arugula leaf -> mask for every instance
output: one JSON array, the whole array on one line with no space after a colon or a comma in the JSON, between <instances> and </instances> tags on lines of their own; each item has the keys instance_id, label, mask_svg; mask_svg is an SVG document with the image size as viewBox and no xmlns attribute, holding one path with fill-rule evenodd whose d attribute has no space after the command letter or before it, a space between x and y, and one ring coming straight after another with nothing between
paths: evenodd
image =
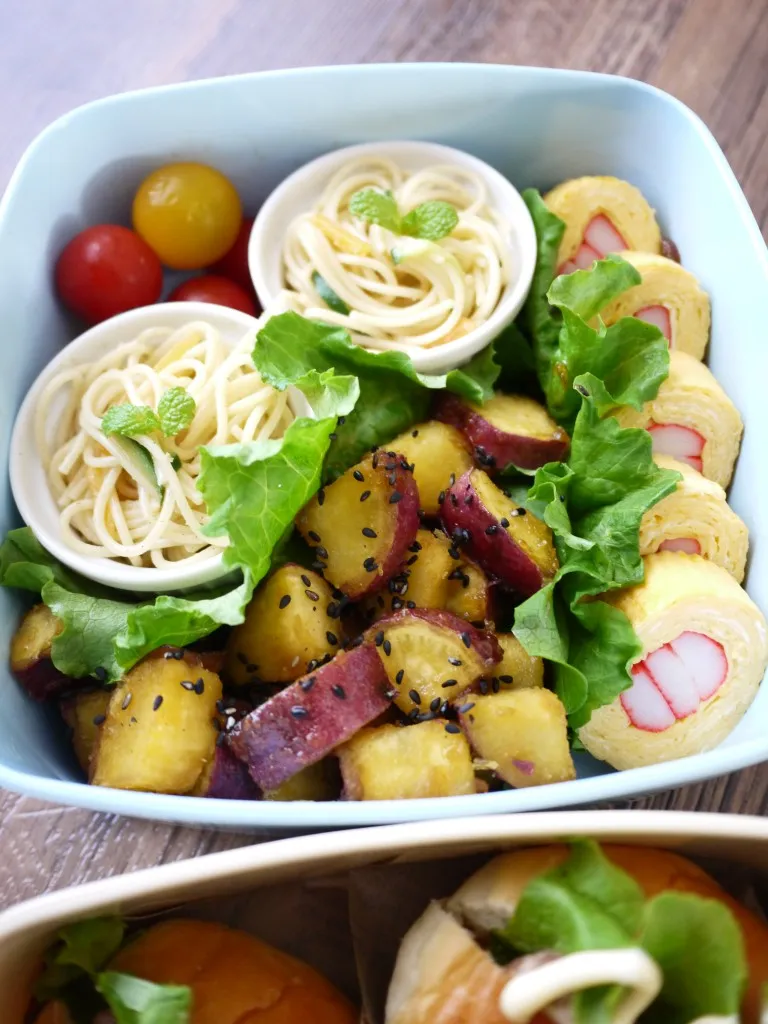
<instances>
[{"instance_id":1,"label":"arugula leaf","mask_svg":"<svg viewBox=\"0 0 768 1024\"><path fill-rule=\"evenodd\" d=\"M747 965L742 933L731 911L720 901L682 892L667 891L660 894L646 904L640 942L662 969L664 978L662 992L644 1018L657 1024L685 1024L700 1017L718 1015L737 1017L747 980Z\"/></svg>"},{"instance_id":2,"label":"arugula leaf","mask_svg":"<svg viewBox=\"0 0 768 1024\"><path fill-rule=\"evenodd\" d=\"M166 437L171 437L188 428L194 418L196 410L196 403L194 397L183 387L177 386L166 390L160 399L157 411L160 423L160 428Z\"/></svg>"},{"instance_id":3,"label":"arugula leaf","mask_svg":"<svg viewBox=\"0 0 768 1024\"><path fill-rule=\"evenodd\" d=\"M132 437L149 434L161 428L160 420L155 412L148 406L140 406L129 404L121 404L109 408L102 419L102 431L108 435L115 434L127 437Z\"/></svg>"},{"instance_id":4,"label":"arugula leaf","mask_svg":"<svg viewBox=\"0 0 768 1024\"><path fill-rule=\"evenodd\" d=\"M436 241L451 234L459 222L458 213L453 205L444 201L428 201L417 206L402 219L401 226L401 233L418 238Z\"/></svg>"},{"instance_id":5,"label":"arugula leaf","mask_svg":"<svg viewBox=\"0 0 768 1024\"><path fill-rule=\"evenodd\" d=\"M262 378L280 391L292 385L304 391L317 414L311 391L321 389L323 379L348 381L356 376L359 383L359 401L338 427L326 461L326 477L334 478L358 461L368 448L386 442L428 414L432 390L447 388L475 402L482 402L493 395L493 384L499 372L491 348L484 350L462 368L443 375L417 374L407 354L398 352L369 352L352 342L346 329L307 320L292 311L269 319L258 335L252 359Z\"/></svg>"},{"instance_id":6,"label":"arugula leaf","mask_svg":"<svg viewBox=\"0 0 768 1024\"><path fill-rule=\"evenodd\" d=\"M312 282L319 296L331 310L342 315L349 315L350 311L349 305L342 299L319 273L318 271L314 271L312 275Z\"/></svg>"},{"instance_id":7,"label":"arugula leaf","mask_svg":"<svg viewBox=\"0 0 768 1024\"><path fill-rule=\"evenodd\" d=\"M95 979L97 991L103 995L118 1024L190 1024L192 1006L192 990L187 986L159 985L128 975L116 972L104 972Z\"/></svg>"},{"instance_id":8,"label":"arugula leaf","mask_svg":"<svg viewBox=\"0 0 768 1024\"><path fill-rule=\"evenodd\" d=\"M390 190L384 191L369 188L358 191L351 196L349 203L350 213L357 218L374 223L397 234L401 233L401 219L395 198Z\"/></svg>"},{"instance_id":9,"label":"arugula leaf","mask_svg":"<svg viewBox=\"0 0 768 1024\"><path fill-rule=\"evenodd\" d=\"M35 997L42 1002L62 996L72 983L84 975L88 976L96 973L108 962L121 946L125 931L125 923L118 917L105 917L76 922L60 930L54 943L45 954L43 970L35 985Z\"/></svg>"}]
</instances>

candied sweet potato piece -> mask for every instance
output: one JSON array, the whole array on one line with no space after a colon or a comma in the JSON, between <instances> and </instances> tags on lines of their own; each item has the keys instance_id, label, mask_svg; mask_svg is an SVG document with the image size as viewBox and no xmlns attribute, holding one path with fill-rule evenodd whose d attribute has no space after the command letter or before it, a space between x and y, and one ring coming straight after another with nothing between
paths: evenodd
<instances>
[{"instance_id":1,"label":"candied sweet potato piece","mask_svg":"<svg viewBox=\"0 0 768 1024\"><path fill-rule=\"evenodd\" d=\"M321 490L297 517L296 524L303 537L313 547L318 565L330 581L350 598L360 598L382 587L397 571L415 537L419 524L419 495L413 473L402 455L380 450L350 469L331 485Z\"/></svg>"},{"instance_id":2,"label":"candied sweet potato piece","mask_svg":"<svg viewBox=\"0 0 768 1024\"><path fill-rule=\"evenodd\" d=\"M258 707L235 726L228 735L228 742L234 754L247 764L252 777L264 791L274 790L304 768L320 760L387 709L390 705L390 686L380 659L374 648L364 645L340 653L330 662L284 689Z\"/></svg>"},{"instance_id":3,"label":"candied sweet potato piece","mask_svg":"<svg viewBox=\"0 0 768 1024\"><path fill-rule=\"evenodd\" d=\"M530 596L551 580L559 567L551 530L542 521L510 499L482 470L474 469L463 476L450 490L442 507L443 520L452 536L461 538L463 547L477 562L523 596Z\"/></svg>"},{"instance_id":4,"label":"candied sweet potato piece","mask_svg":"<svg viewBox=\"0 0 768 1024\"><path fill-rule=\"evenodd\" d=\"M227 746L217 742L213 758L205 767L190 795L220 799L259 800L262 794L259 788L250 776L246 765L233 755Z\"/></svg>"},{"instance_id":5,"label":"candied sweet potato piece","mask_svg":"<svg viewBox=\"0 0 768 1024\"><path fill-rule=\"evenodd\" d=\"M337 799L340 792L340 783L338 766L335 758L327 757L320 761L306 767L276 788L264 793L264 799L274 801L298 801L302 800L325 801Z\"/></svg>"},{"instance_id":6,"label":"candied sweet potato piece","mask_svg":"<svg viewBox=\"0 0 768 1024\"><path fill-rule=\"evenodd\" d=\"M565 457L569 444L568 435L549 415L543 406L528 396L498 394L480 407L447 391L440 395L437 408L437 418L463 431L480 466L490 473L502 471L510 465L531 471L551 461L560 461Z\"/></svg>"},{"instance_id":7,"label":"candied sweet potato piece","mask_svg":"<svg viewBox=\"0 0 768 1024\"><path fill-rule=\"evenodd\" d=\"M54 639L62 630L62 624L45 604L40 603L32 607L24 616L12 639L10 649L10 665L12 673L33 700L41 701L57 696L77 685L78 681L67 677L54 666L51 657L51 647Z\"/></svg>"},{"instance_id":8,"label":"candied sweet potato piece","mask_svg":"<svg viewBox=\"0 0 768 1024\"><path fill-rule=\"evenodd\" d=\"M472 794L476 792L473 767L469 745L459 729L447 731L445 721L431 720L400 728L394 725L363 729L339 750L340 761L346 796L352 800L410 799Z\"/></svg>"},{"instance_id":9,"label":"candied sweet potato piece","mask_svg":"<svg viewBox=\"0 0 768 1024\"><path fill-rule=\"evenodd\" d=\"M412 464L422 510L429 516L436 516L439 511L439 495L473 465L464 435L451 425L433 420L418 425L400 435L391 442L390 448L403 453L408 462Z\"/></svg>"},{"instance_id":10,"label":"candied sweet potato piece","mask_svg":"<svg viewBox=\"0 0 768 1024\"><path fill-rule=\"evenodd\" d=\"M413 716L435 712L455 695L470 687L476 679L493 671L502 654L495 637L476 628L446 611L414 609L402 611L378 622L368 630L366 637L374 644L392 688L396 691L395 702L402 711Z\"/></svg>"},{"instance_id":11,"label":"candied sweet potato piece","mask_svg":"<svg viewBox=\"0 0 768 1024\"><path fill-rule=\"evenodd\" d=\"M217 703L223 694L219 676L203 668L199 657L188 652L182 658L162 656L146 658L131 670L113 692L91 761L91 784L121 789L181 794L190 793L213 756L218 732Z\"/></svg>"},{"instance_id":12,"label":"candied sweet potato piece","mask_svg":"<svg viewBox=\"0 0 768 1024\"><path fill-rule=\"evenodd\" d=\"M244 622L233 630L227 644L225 668L227 679L238 685L246 685L256 679L272 682L291 682L305 674L309 666L335 654L342 638L339 620L340 604L334 600L328 583L316 573L295 564L286 564L277 569L258 588L248 607Z\"/></svg>"},{"instance_id":13,"label":"candied sweet potato piece","mask_svg":"<svg viewBox=\"0 0 768 1024\"><path fill-rule=\"evenodd\" d=\"M555 694L543 687L514 690L505 690L500 693L474 697L464 703L460 712L460 720L474 749L487 766L492 766L499 776L515 787L522 788L575 779L575 770L568 741L565 709Z\"/></svg>"},{"instance_id":14,"label":"candied sweet potato piece","mask_svg":"<svg viewBox=\"0 0 768 1024\"><path fill-rule=\"evenodd\" d=\"M544 683L544 666L543 659L528 654L518 639L512 633L497 633L496 637L502 649L502 660L495 666L494 674L499 680L503 688L520 689L543 687Z\"/></svg>"},{"instance_id":15,"label":"candied sweet potato piece","mask_svg":"<svg viewBox=\"0 0 768 1024\"><path fill-rule=\"evenodd\" d=\"M103 689L99 689L77 693L63 699L60 704L60 710L65 721L72 731L72 740L75 754L83 770L88 774L92 754L113 692Z\"/></svg>"}]
</instances>

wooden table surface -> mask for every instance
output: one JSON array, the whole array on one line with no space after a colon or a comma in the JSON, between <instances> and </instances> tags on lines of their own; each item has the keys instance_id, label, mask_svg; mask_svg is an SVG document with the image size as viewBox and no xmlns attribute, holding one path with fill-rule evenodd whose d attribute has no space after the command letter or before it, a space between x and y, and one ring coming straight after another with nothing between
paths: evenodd
<instances>
[{"instance_id":1,"label":"wooden table surface","mask_svg":"<svg viewBox=\"0 0 768 1024\"><path fill-rule=\"evenodd\" d=\"M197 78L290 66L381 61L462 60L556 66L627 74L671 91L704 118L725 150L764 230L768 225L768 6L764 0L503 0L69 0L1 0L3 27L0 37L0 188L27 144L50 121L78 104L118 91ZM5 793L0 795L0 907L49 890L186 857L243 845L267 837L191 830L65 809ZM762 815L768 808L768 766L630 803L632 807L723 810Z\"/></svg>"}]
</instances>

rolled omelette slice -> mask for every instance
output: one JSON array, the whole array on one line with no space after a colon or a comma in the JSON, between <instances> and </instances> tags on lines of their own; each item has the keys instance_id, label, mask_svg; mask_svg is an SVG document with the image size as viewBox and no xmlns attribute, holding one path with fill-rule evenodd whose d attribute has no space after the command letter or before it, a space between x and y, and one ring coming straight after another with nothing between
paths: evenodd
<instances>
[{"instance_id":1,"label":"rolled omelette slice","mask_svg":"<svg viewBox=\"0 0 768 1024\"><path fill-rule=\"evenodd\" d=\"M621 770L692 755L714 748L735 728L754 698L768 662L768 626L762 612L725 569L698 556L675 552L663 552L645 557L645 582L604 598L627 615L643 646L643 654L631 669L634 684L611 704L597 710L578 735L590 753Z\"/></svg>"},{"instance_id":2,"label":"rolled omelette slice","mask_svg":"<svg viewBox=\"0 0 768 1024\"><path fill-rule=\"evenodd\" d=\"M661 468L675 470L683 476L676 490L654 506L644 515L640 528L640 554L643 556L666 550L697 554L727 570L739 584L743 581L749 540L747 527L737 514L728 506L723 488L688 465L668 456L657 455L654 460Z\"/></svg>"},{"instance_id":3,"label":"rolled omelette slice","mask_svg":"<svg viewBox=\"0 0 768 1024\"><path fill-rule=\"evenodd\" d=\"M569 180L555 187L543 197L546 206L566 224L558 255L558 273L569 273L576 269L584 269L607 254L631 250L659 253L661 246L661 235L653 210L639 190L627 182L611 176L588 176Z\"/></svg>"},{"instance_id":4,"label":"rolled omelette slice","mask_svg":"<svg viewBox=\"0 0 768 1024\"><path fill-rule=\"evenodd\" d=\"M669 377L661 384L656 398L645 404L640 411L624 406L614 415L623 426L647 429L652 437L654 454L668 455L686 463L723 487L727 487L731 479L741 440L743 425L739 413L707 367L688 353L671 351Z\"/></svg>"},{"instance_id":5,"label":"rolled omelette slice","mask_svg":"<svg viewBox=\"0 0 768 1024\"><path fill-rule=\"evenodd\" d=\"M710 332L710 304L708 295L700 286L694 275L674 261L653 253L626 251L620 253L621 257L634 266L642 276L642 282L618 296L599 313L605 325L611 325L623 317L633 316L658 326L669 342L671 348L687 353L699 360L703 359Z\"/></svg>"}]
</instances>

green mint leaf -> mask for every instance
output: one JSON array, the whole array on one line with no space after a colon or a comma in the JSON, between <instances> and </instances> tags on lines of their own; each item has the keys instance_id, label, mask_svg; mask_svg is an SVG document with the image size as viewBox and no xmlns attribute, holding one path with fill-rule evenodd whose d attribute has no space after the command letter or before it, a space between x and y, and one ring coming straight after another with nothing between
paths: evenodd
<instances>
[{"instance_id":1,"label":"green mint leaf","mask_svg":"<svg viewBox=\"0 0 768 1024\"><path fill-rule=\"evenodd\" d=\"M319 273L318 271L314 271L312 275L312 282L319 296L331 310L342 315L349 315L350 311L349 305L342 299Z\"/></svg>"},{"instance_id":2,"label":"green mint leaf","mask_svg":"<svg viewBox=\"0 0 768 1024\"><path fill-rule=\"evenodd\" d=\"M401 233L401 219L394 196L391 191L380 191L370 188L355 192L350 199L349 204L350 213L355 217L376 224L397 234Z\"/></svg>"},{"instance_id":3,"label":"green mint leaf","mask_svg":"<svg viewBox=\"0 0 768 1024\"><path fill-rule=\"evenodd\" d=\"M194 418L196 410L196 404L194 398L185 388L178 386L169 389L162 395L158 404L158 414L162 431L167 437L171 437L188 428Z\"/></svg>"},{"instance_id":4,"label":"green mint leaf","mask_svg":"<svg viewBox=\"0 0 768 1024\"><path fill-rule=\"evenodd\" d=\"M459 222L459 218L456 208L450 203L443 201L430 201L418 205L403 218L401 228L402 233L413 237L436 241L451 234Z\"/></svg>"},{"instance_id":5,"label":"green mint leaf","mask_svg":"<svg viewBox=\"0 0 768 1024\"><path fill-rule=\"evenodd\" d=\"M662 992L653 1005L653 1024L687 1024L691 1021L709 1015L719 1015L737 1018L747 980L747 964L741 930L730 910L720 901L703 898L694 894L670 891L661 893L648 902L645 909L640 943L660 966L664 977Z\"/></svg>"},{"instance_id":6,"label":"green mint leaf","mask_svg":"<svg viewBox=\"0 0 768 1024\"><path fill-rule=\"evenodd\" d=\"M129 437L145 435L161 429L160 421L156 413L148 406L138 406L130 404L122 404L109 408L102 419L102 431L109 436L114 434Z\"/></svg>"},{"instance_id":7,"label":"green mint leaf","mask_svg":"<svg viewBox=\"0 0 768 1024\"><path fill-rule=\"evenodd\" d=\"M115 972L104 972L96 978L96 988L104 997L118 1024L190 1024L192 1006L192 990L187 986L159 985L128 975Z\"/></svg>"},{"instance_id":8,"label":"green mint leaf","mask_svg":"<svg viewBox=\"0 0 768 1024\"><path fill-rule=\"evenodd\" d=\"M125 931L124 921L116 917L108 917L76 922L60 930L53 945L45 954L44 967L35 986L35 997L42 1002L58 998L79 978L95 975L121 947Z\"/></svg>"}]
</instances>

